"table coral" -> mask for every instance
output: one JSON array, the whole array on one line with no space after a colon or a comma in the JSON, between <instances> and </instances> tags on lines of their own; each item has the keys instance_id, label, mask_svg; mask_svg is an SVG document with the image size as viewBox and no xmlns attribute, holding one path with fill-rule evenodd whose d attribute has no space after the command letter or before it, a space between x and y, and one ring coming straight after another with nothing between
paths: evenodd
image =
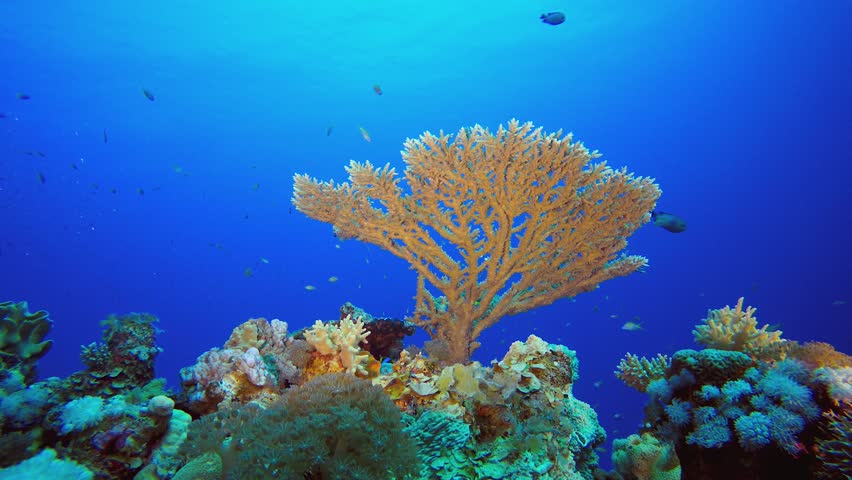
<instances>
[{"instance_id":1,"label":"table coral","mask_svg":"<svg viewBox=\"0 0 852 480\"><path fill-rule=\"evenodd\" d=\"M411 193L405 194L393 168L352 161L347 168L351 183L320 182L305 175L295 175L293 206L310 217L333 224L338 238L353 238L378 245L409 262L418 275L413 322L447 345L447 363L467 363L481 333L504 317L593 290L604 281L629 274L648 264L643 256L619 254L627 246L627 237L646 221L661 192L652 180L609 168L605 162L590 163L600 155L559 132L547 134L527 123L513 120L493 133L480 126L463 129L454 136L428 133L406 141L403 156L406 166L404 175Z\"/></svg>"}]
</instances>

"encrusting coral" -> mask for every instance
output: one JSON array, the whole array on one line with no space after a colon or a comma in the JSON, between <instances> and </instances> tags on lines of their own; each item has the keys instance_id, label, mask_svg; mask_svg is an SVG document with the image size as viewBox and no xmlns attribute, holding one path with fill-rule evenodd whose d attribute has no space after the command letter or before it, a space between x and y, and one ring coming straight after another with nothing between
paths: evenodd
<instances>
[{"instance_id":1,"label":"encrusting coral","mask_svg":"<svg viewBox=\"0 0 852 480\"><path fill-rule=\"evenodd\" d=\"M605 162L589 163L600 155L559 132L547 134L529 124L512 120L494 134L479 125L461 130L455 135L424 133L419 140L407 139L403 155L410 194L405 194L393 168L352 161L347 168L351 183L320 182L305 175L295 175L293 205L311 218L332 223L339 238L354 238L378 245L409 262L418 275L415 311L412 322L446 345L448 363L465 363L478 345L479 334L502 318L595 289L601 282L632 273L647 264L645 257L620 254L627 244L626 238L647 220L661 192L652 180L609 168Z\"/></svg>"}]
</instances>

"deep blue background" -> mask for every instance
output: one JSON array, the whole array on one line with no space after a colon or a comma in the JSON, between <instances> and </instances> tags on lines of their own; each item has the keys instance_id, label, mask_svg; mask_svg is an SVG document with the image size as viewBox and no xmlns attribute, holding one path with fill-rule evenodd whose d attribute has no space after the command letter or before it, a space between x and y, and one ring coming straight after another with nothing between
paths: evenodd
<instances>
[{"instance_id":1,"label":"deep blue background","mask_svg":"<svg viewBox=\"0 0 852 480\"><path fill-rule=\"evenodd\" d=\"M41 375L65 375L80 368L79 347L100 338L99 322L109 314L145 310L161 317L159 373L175 385L178 371L205 350L222 344L234 326L253 316L278 317L298 329L318 319L335 319L339 305L348 300L378 315L403 316L411 309L416 279L404 262L373 246L335 240L330 227L289 211L294 172L325 179L345 180L344 166L352 159L403 166L398 153L405 138L479 123L492 129L514 117L553 130L569 131L611 163L657 179L664 192L658 207L687 218L689 231L677 235L646 225L631 239L630 251L650 257L648 272L606 283L597 291L502 321L484 334L477 358L486 362L531 333L576 349L582 364L577 396L595 405L611 437L635 431L644 399L611 376L625 351L646 355L692 347L691 329L710 309L734 303L740 295L757 308L760 323L780 324L786 339L829 341L849 353L852 347L850 271L852 142L852 9L847 1L666 2L442 1L428 2L195 2L0 2L0 127L0 299L23 300L52 314L56 344L40 365ZM539 13L564 10L566 23L551 27L538 21ZM619 327L637 315L646 329L629 333ZM359 125L371 132L372 144L360 138ZM154 103L142 96L143 87L156 95Z\"/></svg>"}]
</instances>

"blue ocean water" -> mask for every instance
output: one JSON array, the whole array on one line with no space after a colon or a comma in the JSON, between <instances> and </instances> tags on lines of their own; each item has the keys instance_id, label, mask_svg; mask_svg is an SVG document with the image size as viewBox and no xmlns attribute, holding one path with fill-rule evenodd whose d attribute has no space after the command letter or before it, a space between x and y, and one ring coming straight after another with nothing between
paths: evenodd
<instances>
[{"instance_id":1,"label":"blue ocean water","mask_svg":"<svg viewBox=\"0 0 852 480\"><path fill-rule=\"evenodd\" d=\"M416 277L403 261L376 247L335 238L329 225L310 220L290 207L294 172L342 182L349 159L403 167L399 152L406 137L479 124L493 129L513 118L572 133L611 164L656 179L664 192L657 206L687 219L689 229L679 235L648 225L631 237L629 251L651 259L647 272L605 283L596 291L504 320L484 334L475 358L484 362L503 356L510 343L534 334L576 350L582 363L575 395L594 406L611 438L633 432L641 419L644 397L619 383L611 373L626 351L647 356L693 347L691 329L710 309L734 304L740 296L757 308L760 323L779 324L786 339L831 341L839 351L852 352L851 230L852 186L852 6L844 1L806 2L440 1L428 2L145 2L2 2L0 10L0 221L0 300L24 300L51 313L55 346L39 365L40 376L64 376L80 368L79 347L100 339L100 321L113 312L148 311L161 318L159 374L177 386L177 371L208 349L222 344L233 327L251 317L281 318L295 330L319 319L337 319L339 306L348 300L376 315L403 317L412 309ZM565 24L541 24L540 13L565 11ZM621 329L626 320L642 323L640 332Z\"/></svg>"}]
</instances>

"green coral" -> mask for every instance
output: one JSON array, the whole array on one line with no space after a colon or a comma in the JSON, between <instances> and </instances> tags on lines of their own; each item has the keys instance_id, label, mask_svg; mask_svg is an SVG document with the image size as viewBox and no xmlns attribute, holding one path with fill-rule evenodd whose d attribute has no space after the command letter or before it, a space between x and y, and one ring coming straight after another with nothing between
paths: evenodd
<instances>
[{"instance_id":1,"label":"green coral","mask_svg":"<svg viewBox=\"0 0 852 480\"><path fill-rule=\"evenodd\" d=\"M38 360L47 353L52 344L52 340L44 340L52 325L47 312L42 310L32 313L28 312L28 302L1 302L0 307L0 369L7 370L18 368L28 381L32 381L35 377L35 367Z\"/></svg>"},{"instance_id":2,"label":"green coral","mask_svg":"<svg viewBox=\"0 0 852 480\"><path fill-rule=\"evenodd\" d=\"M211 451L217 453L223 461L224 478L245 480L273 478L290 479L399 479L416 477L420 469L415 443L402 429L401 415L398 409L379 387L348 374L328 374L316 378L300 387L289 389L280 400L263 411L250 405L234 410L217 412L190 424L188 439L181 448L186 458L193 459Z\"/></svg>"}]
</instances>

